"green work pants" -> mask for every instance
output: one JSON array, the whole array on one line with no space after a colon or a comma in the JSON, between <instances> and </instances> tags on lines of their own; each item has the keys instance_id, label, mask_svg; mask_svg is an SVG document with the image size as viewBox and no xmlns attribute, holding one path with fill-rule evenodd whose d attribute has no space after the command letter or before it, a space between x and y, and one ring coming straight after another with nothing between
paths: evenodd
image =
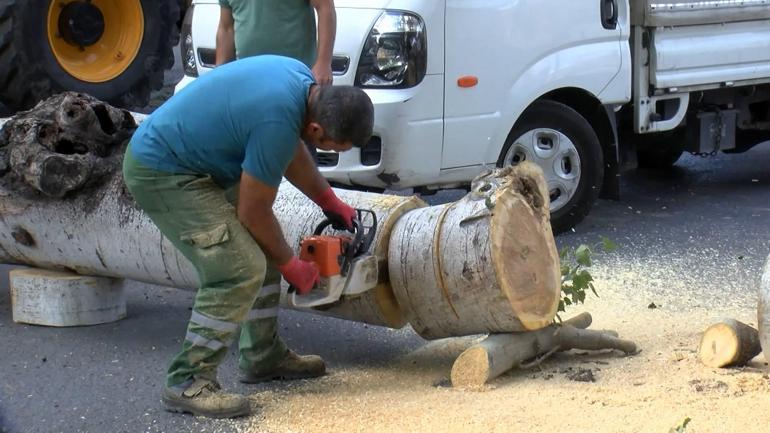
<instances>
[{"instance_id":1,"label":"green work pants","mask_svg":"<svg viewBox=\"0 0 770 433\"><path fill-rule=\"evenodd\" d=\"M126 185L137 203L161 231L192 264L197 271L200 283L182 349L174 358L168 370L167 386L177 386L195 378L216 379L216 372L240 326L240 368L266 374L279 363L287 353L287 348L277 333L277 317L280 294L280 275L273 265L269 265L263 252L248 231L238 220L233 198L238 194L224 189L206 175L175 174L162 172L144 167L133 158L129 147L124 158L123 172Z\"/></svg>"}]
</instances>

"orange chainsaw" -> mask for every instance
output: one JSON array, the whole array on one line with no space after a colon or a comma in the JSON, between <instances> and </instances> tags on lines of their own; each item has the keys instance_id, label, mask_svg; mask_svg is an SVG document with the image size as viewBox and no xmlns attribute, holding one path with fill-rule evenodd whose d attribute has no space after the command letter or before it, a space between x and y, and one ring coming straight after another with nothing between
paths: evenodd
<instances>
[{"instance_id":1,"label":"orange chainsaw","mask_svg":"<svg viewBox=\"0 0 770 433\"><path fill-rule=\"evenodd\" d=\"M342 297L361 294L376 286L378 279L377 258L368 252L376 234L377 220L376 215L370 210L356 209L357 215L354 219L352 236L345 234L323 234L326 229L332 225L332 220L326 219L317 226L312 236L308 236L301 241L299 258L303 260L315 263L319 270L321 282L306 295L298 295L294 287L289 287L289 304L296 308L310 308L334 303ZM365 225L364 220L371 224Z\"/></svg>"}]
</instances>

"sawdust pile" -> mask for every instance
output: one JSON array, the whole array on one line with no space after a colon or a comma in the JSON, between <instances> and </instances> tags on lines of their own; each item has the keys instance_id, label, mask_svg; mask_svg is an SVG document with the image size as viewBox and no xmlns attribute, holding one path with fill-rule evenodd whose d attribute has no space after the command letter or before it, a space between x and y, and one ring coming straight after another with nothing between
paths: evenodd
<instances>
[{"instance_id":1,"label":"sawdust pile","mask_svg":"<svg viewBox=\"0 0 770 433\"><path fill-rule=\"evenodd\" d=\"M339 370L320 380L300 382L283 389L255 394L251 396L258 414L245 420L228 421L222 426L242 432L554 432L587 433L654 432L665 433L690 416L687 433L766 432L770 425L770 371L761 354L743 369L709 369L698 362L696 351L701 332L720 317L732 317L756 326L756 301L747 297L717 304L708 299L683 299L684 285L697 283L680 275L679 264L660 259L660 263L615 263L611 257L594 267L600 299L590 298L584 308L594 316L593 329L615 329L624 337L637 341L643 352L627 358L615 352L558 354L535 369L510 372L495 381L483 392L452 389L447 378L454 358L479 338L450 339L431 342L384 368ZM714 275L701 275L705 293L710 284L722 284L716 268ZM650 288L657 284L669 287L662 297L658 289L653 300ZM753 283L733 281L733 285Z\"/></svg>"}]
</instances>

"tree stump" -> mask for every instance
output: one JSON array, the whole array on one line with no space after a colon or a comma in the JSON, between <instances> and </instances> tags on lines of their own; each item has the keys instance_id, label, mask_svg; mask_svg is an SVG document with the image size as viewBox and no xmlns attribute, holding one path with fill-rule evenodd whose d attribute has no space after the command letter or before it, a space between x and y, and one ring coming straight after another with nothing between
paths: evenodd
<instances>
[{"instance_id":1,"label":"tree stump","mask_svg":"<svg viewBox=\"0 0 770 433\"><path fill-rule=\"evenodd\" d=\"M757 329L733 319L726 319L708 327L701 338L698 351L701 362L707 366L717 368L733 366L743 366L762 351Z\"/></svg>"}]
</instances>

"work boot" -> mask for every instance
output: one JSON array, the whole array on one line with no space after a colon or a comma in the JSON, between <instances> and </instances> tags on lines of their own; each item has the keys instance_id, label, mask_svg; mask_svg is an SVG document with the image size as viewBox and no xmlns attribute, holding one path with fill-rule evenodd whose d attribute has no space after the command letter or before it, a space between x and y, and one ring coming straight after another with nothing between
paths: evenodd
<instances>
[{"instance_id":1,"label":"work boot","mask_svg":"<svg viewBox=\"0 0 770 433\"><path fill-rule=\"evenodd\" d=\"M290 350L289 350L284 358L273 370L264 373L242 370L241 373L240 381L244 383L252 384L274 380L289 380L319 377L325 374L325 364L322 358L316 355L309 355L301 356Z\"/></svg>"},{"instance_id":2,"label":"work boot","mask_svg":"<svg viewBox=\"0 0 770 433\"><path fill-rule=\"evenodd\" d=\"M166 409L171 412L186 413L213 418L233 418L250 414L250 407L248 399L241 395L222 392L219 384L213 381L204 379L196 379L183 391L176 391L166 386L162 395L162 401Z\"/></svg>"}]
</instances>

